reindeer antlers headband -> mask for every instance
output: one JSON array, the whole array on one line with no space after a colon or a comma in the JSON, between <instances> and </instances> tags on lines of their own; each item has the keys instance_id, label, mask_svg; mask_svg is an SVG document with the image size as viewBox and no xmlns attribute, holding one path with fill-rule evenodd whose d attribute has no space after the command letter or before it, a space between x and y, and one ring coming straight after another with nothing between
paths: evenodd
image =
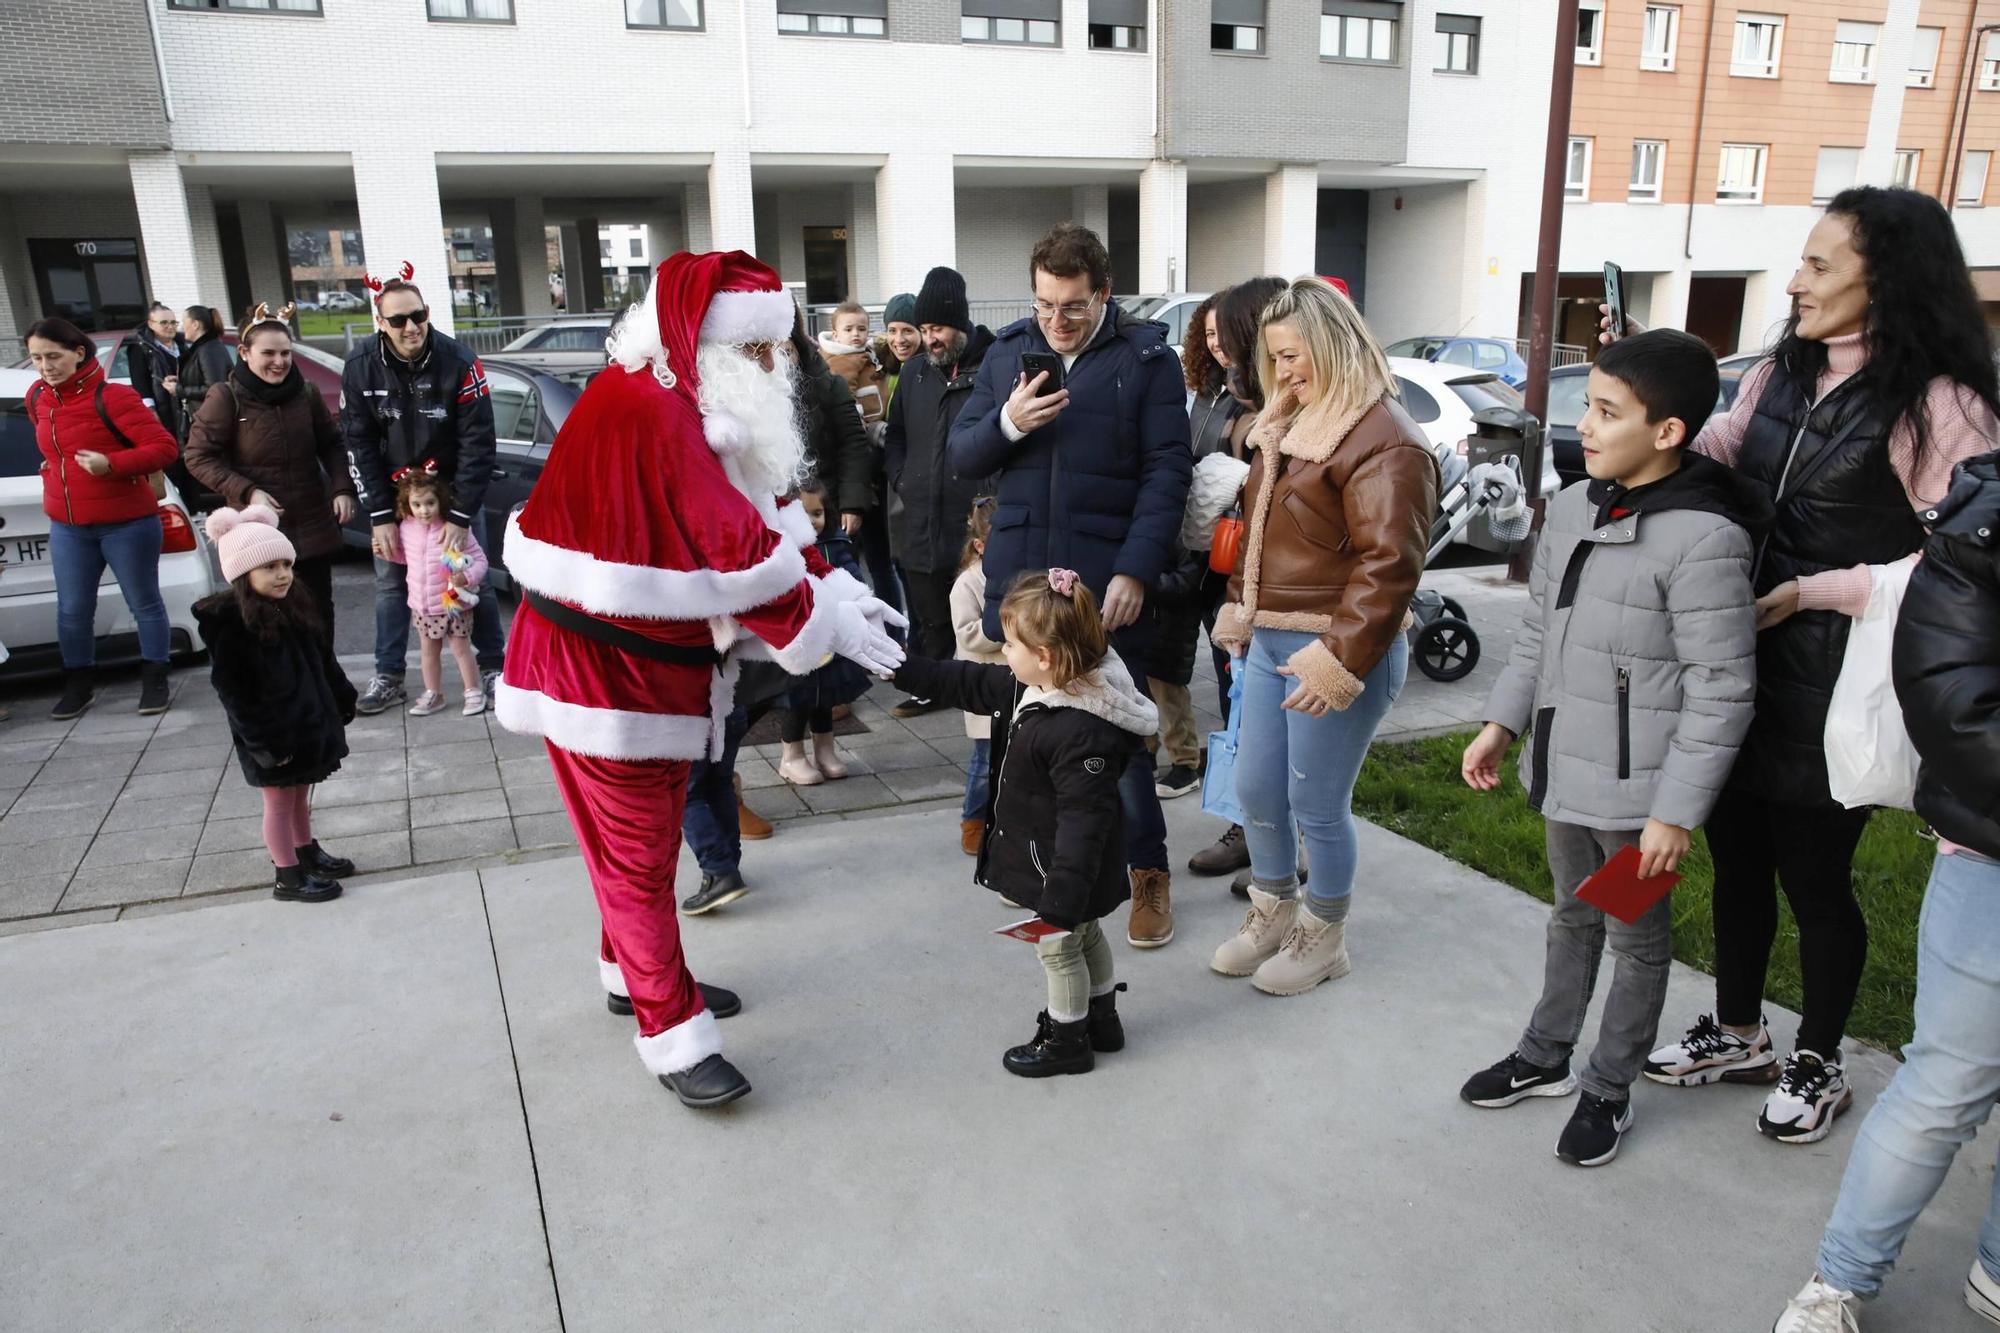
<instances>
[{"instance_id":1,"label":"reindeer antlers headband","mask_svg":"<svg viewBox=\"0 0 2000 1333\"><path fill-rule=\"evenodd\" d=\"M375 298L378 303L388 281L410 282L414 274L413 264L405 259L401 265L395 279L387 280L368 274L363 277L364 285L376 294Z\"/></svg>"},{"instance_id":2,"label":"reindeer antlers headband","mask_svg":"<svg viewBox=\"0 0 2000 1333\"><path fill-rule=\"evenodd\" d=\"M245 322L239 335L239 341L247 341L247 335L264 324L274 324L286 328L288 332L296 308L294 303L288 303L274 314L266 303L260 301Z\"/></svg>"}]
</instances>

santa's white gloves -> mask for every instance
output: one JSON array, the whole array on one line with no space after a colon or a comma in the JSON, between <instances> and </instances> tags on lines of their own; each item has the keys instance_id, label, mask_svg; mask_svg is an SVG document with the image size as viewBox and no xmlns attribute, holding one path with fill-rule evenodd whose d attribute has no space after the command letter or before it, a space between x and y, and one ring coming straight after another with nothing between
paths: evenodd
<instances>
[{"instance_id":1,"label":"santa's white gloves","mask_svg":"<svg viewBox=\"0 0 2000 1333\"><path fill-rule=\"evenodd\" d=\"M877 631L886 635L892 629L907 629L909 625L908 617L877 597L871 595L855 599L854 603Z\"/></svg>"},{"instance_id":2,"label":"santa's white gloves","mask_svg":"<svg viewBox=\"0 0 2000 1333\"><path fill-rule=\"evenodd\" d=\"M831 643L833 652L853 662L872 674L884 677L890 676L904 662L904 650L866 614L860 601L840 603L834 610L834 625Z\"/></svg>"}]
</instances>

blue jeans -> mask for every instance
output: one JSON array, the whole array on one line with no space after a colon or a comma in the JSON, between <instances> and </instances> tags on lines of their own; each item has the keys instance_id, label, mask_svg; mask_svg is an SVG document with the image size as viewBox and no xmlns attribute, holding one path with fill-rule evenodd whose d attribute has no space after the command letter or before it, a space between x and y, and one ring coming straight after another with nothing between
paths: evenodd
<instances>
[{"instance_id":1,"label":"blue jeans","mask_svg":"<svg viewBox=\"0 0 2000 1333\"><path fill-rule=\"evenodd\" d=\"M160 519L155 514L124 522L74 525L51 520L49 549L57 591L58 639L63 666L74 671L95 665L95 617L100 581L107 564L114 573L124 601L137 621L141 658L150 663L167 664L171 647L170 625L159 589L159 564L163 535Z\"/></svg>"},{"instance_id":2,"label":"blue jeans","mask_svg":"<svg viewBox=\"0 0 2000 1333\"><path fill-rule=\"evenodd\" d=\"M1257 628L1241 667L1246 673L1236 772L1237 799L1246 817L1245 835L1255 879L1279 884L1296 877L1299 837L1303 834L1312 900L1330 901L1347 897L1352 890L1358 859L1351 808L1352 790L1375 732L1404 687L1408 666L1408 640L1397 633L1383 659L1364 678L1364 692L1345 710L1319 718L1281 708L1296 679L1277 675L1277 668L1318 637L1308 633Z\"/></svg>"},{"instance_id":3,"label":"blue jeans","mask_svg":"<svg viewBox=\"0 0 2000 1333\"><path fill-rule=\"evenodd\" d=\"M873 594L899 612L906 610L898 569L891 554L886 508L879 506L865 517L858 544ZM892 636L902 643L906 631L892 630Z\"/></svg>"},{"instance_id":4,"label":"blue jeans","mask_svg":"<svg viewBox=\"0 0 2000 1333\"><path fill-rule=\"evenodd\" d=\"M412 616L408 606L407 567L404 563L386 561L378 557L373 561L376 580L375 608L376 630L375 653L375 674L397 680L404 678ZM484 593L474 608L470 637L481 672L501 670L504 665L504 640L498 598ZM487 521L483 510L471 524L470 533L484 550L487 546Z\"/></svg>"},{"instance_id":5,"label":"blue jeans","mask_svg":"<svg viewBox=\"0 0 2000 1333\"><path fill-rule=\"evenodd\" d=\"M1125 827L1127 864L1130 869L1169 870L1164 812L1155 785L1155 759L1143 744L1136 743L1119 787ZM1141 635L1122 632L1114 639L1114 649L1128 668L1138 690L1150 700L1150 688L1143 667L1146 660L1145 641Z\"/></svg>"},{"instance_id":6,"label":"blue jeans","mask_svg":"<svg viewBox=\"0 0 2000 1333\"><path fill-rule=\"evenodd\" d=\"M1959 1146L1971 1141L2000 1096L2000 862L1962 851L1936 857L1921 909L1914 1037L1903 1049L1904 1061L1860 1128L1819 1251L1819 1272L1835 1286L1871 1297L1879 1291L1919 1214L1943 1183ZM2000 1281L2000 1177L1978 1238L1978 1259L1987 1274Z\"/></svg>"},{"instance_id":7,"label":"blue jeans","mask_svg":"<svg viewBox=\"0 0 2000 1333\"><path fill-rule=\"evenodd\" d=\"M972 754L967 766L967 776L961 814L963 820L983 819L987 805L991 744L990 739L973 739Z\"/></svg>"},{"instance_id":8,"label":"blue jeans","mask_svg":"<svg viewBox=\"0 0 2000 1333\"><path fill-rule=\"evenodd\" d=\"M725 721L723 755L718 761L699 759L692 762L681 829L704 875L722 876L740 870L741 848L738 802L733 785L739 747L750 726L747 711L737 707Z\"/></svg>"}]
</instances>

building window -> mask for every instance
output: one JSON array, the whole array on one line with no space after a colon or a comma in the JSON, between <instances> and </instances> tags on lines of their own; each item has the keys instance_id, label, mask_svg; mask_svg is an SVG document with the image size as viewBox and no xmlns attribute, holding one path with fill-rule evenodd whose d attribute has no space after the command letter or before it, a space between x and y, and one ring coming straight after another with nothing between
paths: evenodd
<instances>
[{"instance_id":1,"label":"building window","mask_svg":"<svg viewBox=\"0 0 2000 1333\"><path fill-rule=\"evenodd\" d=\"M1402 5L1378 0L1322 0L1320 53L1323 58L1378 63L1394 63L1396 59L1398 22Z\"/></svg>"},{"instance_id":2,"label":"building window","mask_svg":"<svg viewBox=\"0 0 2000 1333\"><path fill-rule=\"evenodd\" d=\"M2000 34L1988 34L1982 53L1978 86L1981 91L2000 91Z\"/></svg>"},{"instance_id":3,"label":"building window","mask_svg":"<svg viewBox=\"0 0 2000 1333\"><path fill-rule=\"evenodd\" d=\"M1436 30L1440 38L1437 71L1476 76L1478 69L1481 21L1479 17L1441 14L1436 19Z\"/></svg>"},{"instance_id":4,"label":"building window","mask_svg":"<svg viewBox=\"0 0 2000 1333\"><path fill-rule=\"evenodd\" d=\"M1638 203L1658 203L1662 201L1662 189L1665 141L1651 140L1634 140L1631 172L1627 201Z\"/></svg>"},{"instance_id":5,"label":"building window","mask_svg":"<svg viewBox=\"0 0 2000 1333\"><path fill-rule=\"evenodd\" d=\"M1860 149L1853 147L1824 146L1819 149L1814 178L1812 199L1814 203L1825 203L1842 191L1854 185L1858 177Z\"/></svg>"},{"instance_id":6,"label":"building window","mask_svg":"<svg viewBox=\"0 0 2000 1333\"><path fill-rule=\"evenodd\" d=\"M1577 21L1576 64L1597 66L1601 63L1603 30L1603 0L1580 0Z\"/></svg>"},{"instance_id":7,"label":"building window","mask_svg":"<svg viewBox=\"0 0 2000 1333\"><path fill-rule=\"evenodd\" d=\"M246 12L280 12L320 14L322 0L169 0L171 9Z\"/></svg>"},{"instance_id":8,"label":"building window","mask_svg":"<svg viewBox=\"0 0 2000 1333\"><path fill-rule=\"evenodd\" d=\"M643 260L645 256L644 241L640 236L631 236L629 240L629 257L634 260Z\"/></svg>"},{"instance_id":9,"label":"building window","mask_svg":"<svg viewBox=\"0 0 2000 1333\"><path fill-rule=\"evenodd\" d=\"M965 42L1044 45L1059 45L1061 0L963 0L961 36Z\"/></svg>"},{"instance_id":10,"label":"building window","mask_svg":"<svg viewBox=\"0 0 2000 1333\"><path fill-rule=\"evenodd\" d=\"M1245 53L1263 53L1265 49L1265 0L1211 0L1211 50Z\"/></svg>"},{"instance_id":11,"label":"building window","mask_svg":"<svg viewBox=\"0 0 2000 1333\"><path fill-rule=\"evenodd\" d=\"M1881 24L1841 20L1837 22L1829 78L1831 82L1854 83L1873 83L1876 50L1880 40Z\"/></svg>"},{"instance_id":12,"label":"building window","mask_svg":"<svg viewBox=\"0 0 2000 1333\"><path fill-rule=\"evenodd\" d=\"M1091 0L1088 10L1087 45L1089 49L1135 51L1144 51L1148 5L1145 0Z\"/></svg>"},{"instance_id":13,"label":"building window","mask_svg":"<svg viewBox=\"0 0 2000 1333\"><path fill-rule=\"evenodd\" d=\"M1778 78L1784 21L1782 16L1746 13L1737 15L1730 74L1741 77Z\"/></svg>"},{"instance_id":14,"label":"building window","mask_svg":"<svg viewBox=\"0 0 2000 1333\"><path fill-rule=\"evenodd\" d=\"M704 28L702 0L626 0L627 27L697 30Z\"/></svg>"},{"instance_id":15,"label":"building window","mask_svg":"<svg viewBox=\"0 0 2000 1333\"><path fill-rule=\"evenodd\" d=\"M1898 149L1895 154L1891 183L1892 187L1907 189L1915 189L1921 165L1921 150L1913 149Z\"/></svg>"},{"instance_id":16,"label":"building window","mask_svg":"<svg viewBox=\"0 0 2000 1333\"><path fill-rule=\"evenodd\" d=\"M513 0L428 0L428 16L433 21L439 21L510 24L514 22Z\"/></svg>"},{"instance_id":17,"label":"building window","mask_svg":"<svg viewBox=\"0 0 2000 1333\"><path fill-rule=\"evenodd\" d=\"M1723 144L1717 190L1717 201L1724 203L1761 203L1765 174L1767 145Z\"/></svg>"},{"instance_id":18,"label":"building window","mask_svg":"<svg viewBox=\"0 0 2000 1333\"><path fill-rule=\"evenodd\" d=\"M1565 199L1573 201L1587 200L1593 140L1589 138L1571 137L1568 142L1565 183Z\"/></svg>"},{"instance_id":19,"label":"building window","mask_svg":"<svg viewBox=\"0 0 2000 1333\"><path fill-rule=\"evenodd\" d=\"M1965 152L1955 197L1958 205L1976 207L1982 205L1992 154L1989 149Z\"/></svg>"},{"instance_id":20,"label":"building window","mask_svg":"<svg viewBox=\"0 0 2000 1333\"><path fill-rule=\"evenodd\" d=\"M1656 71L1673 71L1676 61L1678 33L1681 12L1679 6L1649 5L1645 10L1641 62L1641 69Z\"/></svg>"},{"instance_id":21,"label":"building window","mask_svg":"<svg viewBox=\"0 0 2000 1333\"><path fill-rule=\"evenodd\" d=\"M790 34L877 38L886 36L886 0L778 0L777 27L780 32Z\"/></svg>"},{"instance_id":22,"label":"building window","mask_svg":"<svg viewBox=\"0 0 2000 1333\"><path fill-rule=\"evenodd\" d=\"M1906 82L1908 87L1929 88L1934 86L1943 29L1932 27L1918 27L1916 31Z\"/></svg>"}]
</instances>

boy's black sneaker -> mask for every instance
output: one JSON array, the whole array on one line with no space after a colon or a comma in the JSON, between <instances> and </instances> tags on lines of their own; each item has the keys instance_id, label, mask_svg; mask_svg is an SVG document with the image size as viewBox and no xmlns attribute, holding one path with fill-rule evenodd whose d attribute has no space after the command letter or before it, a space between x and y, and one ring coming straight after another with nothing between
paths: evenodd
<instances>
[{"instance_id":1,"label":"boy's black sneaker","mask_svg":"<svg viewBox=\"0 0 2000 1333\"><path fill-rule=\"evenodd\" d=\"M1633 1118L1629 1099L1613 1102L1584 1091L1556 1146L1556 1156L1577 1166L1592 1167L1608 1163L1616 1156L1624 1133L1632 1126Z\"/></svg>"},{"instance_id":2,"label":"boy's black sneaker","mask_svg":"<svg viewBox=\"0 0 2000 1333\"><path fill-rule=\"evenodd\" d=\"M52 720L71 720L85 712L94 702L96 691L88 671L71 675L62 695L50 714Z\"/></svg>"},{"instance_id":3,"label":"boy's black sneaker","mask_svg":"<svg viewBox=\"0 0 2000 1333\"><path fill-rule=\"evenodd\" d=\"M1516 1051L1492 1066L1473 1075L1461 1089L1460 1098L1473 1106L1492 1109L1509 1107L1528 1097L1563 1097L1576 1090L1578 1081L1567 1060L1555 1067L1543 1067L1531 1064Z\"/></svg>"},{"instance_id":4,"label":"boy's black sneaker","mask_svg":"<svg viewBox=\"0 0 2000 1333\"><path fill-rule=\"evenodd\" d=\"M358 697L355 707L357 713L364 716L376 715L405 702L407 695L403 680L399 677L375 675Z\"/></svg>"},{"instance_id":5,"label":"boy's black sneaker","mask_svg":"<svg viewBox=\"0 0 2000 1333\"><path fill-rule=\"evenodd\" d=\"M1174 799L1196 791L1200 784L1199 777L1193 768L1183 765L1173 765L1157 777L1155 785L1156 795L1162 799Z\"/></svg>"},{"instance_id":6,"label":"boy's black sneaker","mask_svg":"<svg viewBox=\"0 0 2000 1333\"><path fill-rule=\"evenodd\" d=\"M722 875L703 875L698 890L683 902L681 910L687 915L701 915L736 901L750 890L737 871Z\"/></svg>"},{"instance_id":7,"label":"boy's black sneaker","mask_svg":"<svg viewBox=\"0 0 2000 1333\"><path fill-rule=\"evenodd\" d=\"M912 695L898 702L890 711L891 716L898 719L908 719L922 716L939 710L945 706L938 701Z\"/></svg>"}]
</instances>

